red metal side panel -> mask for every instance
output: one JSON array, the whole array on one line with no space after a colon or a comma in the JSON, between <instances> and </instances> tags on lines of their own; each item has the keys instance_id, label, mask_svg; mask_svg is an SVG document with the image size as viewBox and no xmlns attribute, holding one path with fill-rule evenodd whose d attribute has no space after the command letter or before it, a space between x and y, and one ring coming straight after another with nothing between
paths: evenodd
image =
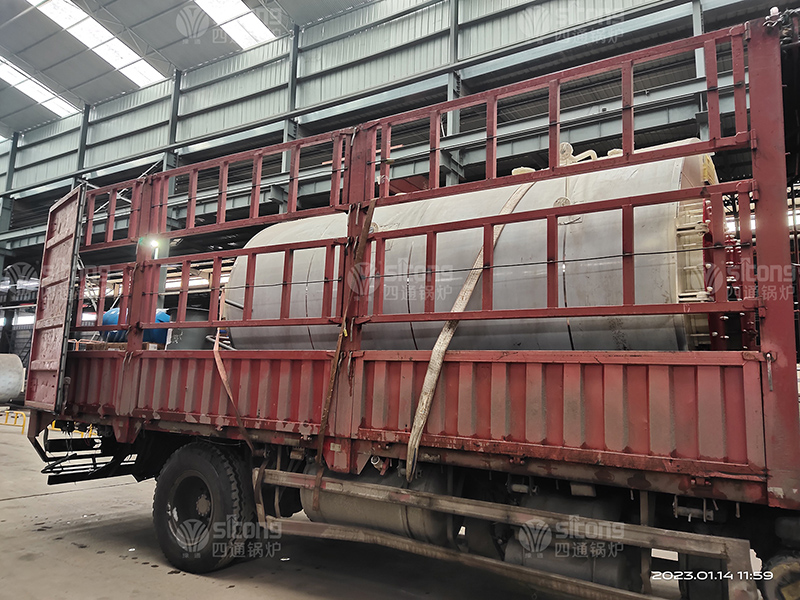
<instances>
[{"instance_id":1,"label":"red metal side panel","mask_svg":"<svg viewBox=\"0 0 800 600\"><path fill-rule=\"evenodd\" d=\"M35 326L31 347L25 403L27 407L57 412L61 409L64 377L62 367L66 352L68 328L70 323L77 259L77 246L80 233L84 194L84 187L77 187L51 207L48 219L41 270L42 277L37 300Z\"/></svg>"},{"instance_id":2,"label":"red metal side panel","mask_svg":"<svg viewBox=\"0 0 800 600\"><path fill-rule=\"evenodd\" d=\"M211 351L150 351L137 353L126 362L124 352L81 351L69 353L68 373L77 384L70 388L69 403L73 411L98 414L105 416L128 416L140 419L205 424L221 427L237 426ZM327 352L239 352L222 352L232 391L245 427L310 435L318 431L325 388L329 377L330 357ZM134 405L130 411L122 407L122 369L132 370L133 380L138 382L132 393Z\"/></svg>"},{"instance_id":3,"label":"red metal side panel","mask_svg":"<svg viewBox=\"0 0 800 600\"><path fill-rule=\"evenodd\" d=\"M437 389L423 441L423 446L472 450L640 469L729 475L746 473L763 474L765 466L763 432L750 424L762 422L758 364L736 352L632 353L582 352L452 352L447 356L444 374ZM363 397L355 400L365 410L354 419L360 439L405 443L410 426L409 411L415 405L422 386L422 376L408 377L411 365L422 367L423 375L428 353L371 351L360 358L355 371L364 373Z\"/></svg>"},{"instance_id":4,"label":"red metal side panel","mask_svg":"<svg viewBox=\"0 0 800 600\"><path fill-rule=\"evenodd\" d=\"M770 476L769 486L770 504L795 509L800 508L800 423L798 415L796 372L797 364L794 325L791 260L788 223L786 218L787 196L783 111L775 109L782 106L781 85L779 27L752 26L748 50L750 85L751 126L753 131L753 174L757 182L756 226L759 232L768 231L769 235L759 237L757 252L759 270L766 265L771 275L758 282L773 293L761 292L766 316L760 326L761 349L770 361L764 365L765 375L763 379L764 426L767 440L766 450ZM737 110L737 130L746 130L746 114L743 109L740 114ZM737 51L734 55L734 70L741 70L743 56ZM778 267L778 277L772 267Z\"/></svg>"}]
</instances>

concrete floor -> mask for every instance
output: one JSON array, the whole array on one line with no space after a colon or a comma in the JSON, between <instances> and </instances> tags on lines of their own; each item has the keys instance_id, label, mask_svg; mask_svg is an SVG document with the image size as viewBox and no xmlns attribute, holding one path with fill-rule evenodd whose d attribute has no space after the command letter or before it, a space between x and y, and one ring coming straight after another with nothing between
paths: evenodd
<instances>
[{"instance_id":1,"label":"concrete floor","mask_svg":"<svg viewBox=\"0 0 800 600\"><path fill-rule=\"evenodd\" d=\"M234 598L238 600L301 600L312 599L371 600L416 598L465 600L495 598L506 600L543 599L524 585L475 570L378 547L332 541L284 537L278 556L235 564L211 575L197 576L173 570L160 552L152 526L151 511L154 481L136 483L130 477L49 487L40 471L43 465L19 428L0 425L0 598L51 600L79 598L89 600Z\"/></svg>"}]
</instances>

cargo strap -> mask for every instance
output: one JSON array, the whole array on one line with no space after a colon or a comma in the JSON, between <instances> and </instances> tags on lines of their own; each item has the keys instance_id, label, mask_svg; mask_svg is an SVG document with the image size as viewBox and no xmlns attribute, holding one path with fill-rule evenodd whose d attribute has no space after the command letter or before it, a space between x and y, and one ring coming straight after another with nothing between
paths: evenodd
<instances>
[{"instance_id":1,"label":"cargo strap","mask_svg":"<svg viewBox=\"0 0 800 600\"><path fill-rule=\"evenodd\" d=\"M443 365L444 356L455 333L460 320L449 320L445 324L434 346L423 383L407 448L406 480L410 483L414 477L422 433L425 427L438 381ZM484 250L480 249L450 312L459 313L465 310L484 268ZM535 182L519 186L503 206L499 214L504 215L512 213ZM494 226L493 237L493 249L496 244L504 228L503 224Z\"/></svg>"},{"instance_id":2,"label":"cargo strap","mask_svg":"<svg viewBox=\"0 0 800 600\"><path fill-rule=\"evenodd\" d=\"M220 329L218 328L216 333L213 351L216 366L224 387L230 406L232 407L238 429L243 439L248 446L251 452L255 455L255 447L243 423L231 389L227 372L219 352L219 343Z\"/></svg>"},{"instance_id":3,"label":"cargo strap","mask_svg":"<svg viewBox=\"0 0 800 600\"><path fill-rule=\"evenodd\" d=\"M219 345L220 329L218 328L216 333L213 351L216 366L224 387L228 401L233 410L234 415L238 429L243 439L247 445L254 458L257 454L255 446L246 428L245 428L231 389L227 372L219 352ZM262 489L263 476L267 465L267 459L265 455L260 468L259 468L257 477L251 482L253 486L257 516L259 523L262 527L266 527L266 513L264 507Z\"/></svg>"},{"instance_id":4,"label":"cargo strap","mask_svg":"<svg viewBox=\"0 0 800 600\"><path fill-rule=\"evenodd\" d=\"M350 285L342 310L341 325L334 353L331 360L330 373L326 394L322 410L320 425L317 442L317 452L316 461L319 467L313 494L313 510L319 510L319 495L322 476L324 471L323 456L325 436L329 420L333 394L341 362L344 339L348 336L347 325L350 304L358 286L353 281L354 285ZM368 206L354 250L352 273L354 280L362 275L358 270L363 260L367 245L367 240L370 230L377 200L373 198Z\"/></svg>"}]
</instances>

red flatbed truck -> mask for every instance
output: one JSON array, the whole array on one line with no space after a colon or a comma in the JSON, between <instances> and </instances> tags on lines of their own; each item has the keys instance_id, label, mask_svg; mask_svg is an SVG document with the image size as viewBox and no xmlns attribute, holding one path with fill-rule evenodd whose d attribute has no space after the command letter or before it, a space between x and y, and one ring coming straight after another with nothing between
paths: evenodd
<instances>
[{"instance_id":1,"label":"red flatbed truck","mask_svg":"<svg viewBox=\"0 0 800 600\"><path fill-rule=\"evenodd\" d=\"M800 579L800 454L792 244L787 218L787 166L800 155L785 139L785 119L796 115L795 87L781 80L797 70L797 17L789 13L581 66L350 128L194 164L97 189L78 188L50 209L26 398L32 416L28 436L46 464L50 484L125 475L157 479L153 519L166 557L178 568L202 573L225 565L271 531L381 544L523 578L542 589L588 598L635 598L649 591L652 571L674 572L688 598L755 598L757 583L769 600L797 596ZM677 351L620 348L542 350L470 347L437 352L393 346L384 326L435 328L619 318L623 324L657 316L701 319L709 344ZM746 156L750 174L721 184L709 176L694 186L654 193L625 193L591 202L557 201L546 206L406 227L383 227L375 216L464 195L531 189L529 185L613 174L710 154ZM700 199L702 272L726 275L694 302L638 302L643 208ZM705 57L708 139L646 149L634 147L635 76L650 65L701 49ZM619 302L567 306L561 288L568 261L560 252L562 224L599 214L619 219ZM562 96L592 78L614 80L619 88L622 149L598 160L561 160ZM507 227L532 227L536 222L543 250L540 306L507 308L496 290L503 265L494 262ZM512 174L498 160L498 116L509 102L534 97L545 102L544 168ZM484 118L485 172L479 180L444 186L439 173L445 152L441 121L460 115ZM478 304L456 313L434 298L449 234L477 231L474 294ZM387 310L387 256L411 237L419 241L424 263L417 276L425 298L402 313ZM424 190L393 183L394 153L405 126L424 123L429 169ZM263 227L308 227L321 218L339 219L342 234L245 246L242 242ZM261 182L288 156L285 211L267 211ZM326 172L330 193L298 203L302 171L310 162ZM577 543L602 542L604 554L559 558L559 547ZM297 327L312 339L312 349L268 340ZM318 301L302 315L295 310L298 290L318 286ZM294 267L305 253L314 253L321 276L313 281ZM651 559L651 548L677 552L681 560L669 570ZM93 437L54 437L46 428L55 419L64 431L96 431ZM281 272L277 284L258 283L264 263ZM733 85L720 85L723 59L729 59ZM761 573L751 571L750 548L765 562ZM273 316L265 317L265 290L271 284ZM165 302L172 304L168 323L155 316ZM423 409L426 380L432 378L431 404ZM178 332L185 341L194 331L196 346L174 344ZM286 519L304 509L313 522ZM167 345L148 341L171 329ZM313 344L317 331L327 332L327 344ZM175 198L183 193L186 210L177 213ZM720 116L722 100L732 103L731 114ZM156 254L168 243L170 257Z\"/></svg>"}]
</instances>

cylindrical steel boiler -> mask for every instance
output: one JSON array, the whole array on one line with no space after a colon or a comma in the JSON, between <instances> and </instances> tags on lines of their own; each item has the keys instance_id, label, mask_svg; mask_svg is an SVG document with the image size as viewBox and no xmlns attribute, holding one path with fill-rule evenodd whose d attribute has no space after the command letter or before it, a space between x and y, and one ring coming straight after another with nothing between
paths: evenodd
<instances>
[{"instance_id":1,"label":"cylindrical steel boiler","mask_svg":"<svg viewBox=\"0 0 800 600\"><path fill-rule=\"evenodd\" d=\"M700 347L707 342L707 327L699 317L656 316L470 321L461 322L450 349L557 350L680 350ZM701 244L703 204L698 200L635 208L635 284L637 304L673 303L705 293ZM559 305L572 307L622 304L622 243L621 210L559 218ZM702 186L705 179L715 179L709 157L697 156L662 161L537 182L525 194L514 212L625 197ZM506 225L497 242L494 255L494 309L545 308L546 304L546 223L542 220ZM373 227L379 230L408 228L496 215L518 187L510 186L379 208L374 212ZM426 250L424 236L387 241L384 283L384 312L388 314L422 313L424 305ZM482 230L476 229L438 234L437 244L436 311L449 311L482 245ZM338 329L333 326L233 328L230 336L238 349L333 349ZM317 317L321 314L325 254L322 248L294 252L290 317ZM247 244L248 248L346 236L346 215L340 214L279 223L262 230ZM362 344L367 349L431 349L441 329L442 323L365 324ZM283 253L257 256L253 319L278 318L283 277ZM226 290L225 314L228 319L241 319L247 258L241 258L234 264ZM480 283L467 309L481 309Z\"/></svg>"}]
</instances>

